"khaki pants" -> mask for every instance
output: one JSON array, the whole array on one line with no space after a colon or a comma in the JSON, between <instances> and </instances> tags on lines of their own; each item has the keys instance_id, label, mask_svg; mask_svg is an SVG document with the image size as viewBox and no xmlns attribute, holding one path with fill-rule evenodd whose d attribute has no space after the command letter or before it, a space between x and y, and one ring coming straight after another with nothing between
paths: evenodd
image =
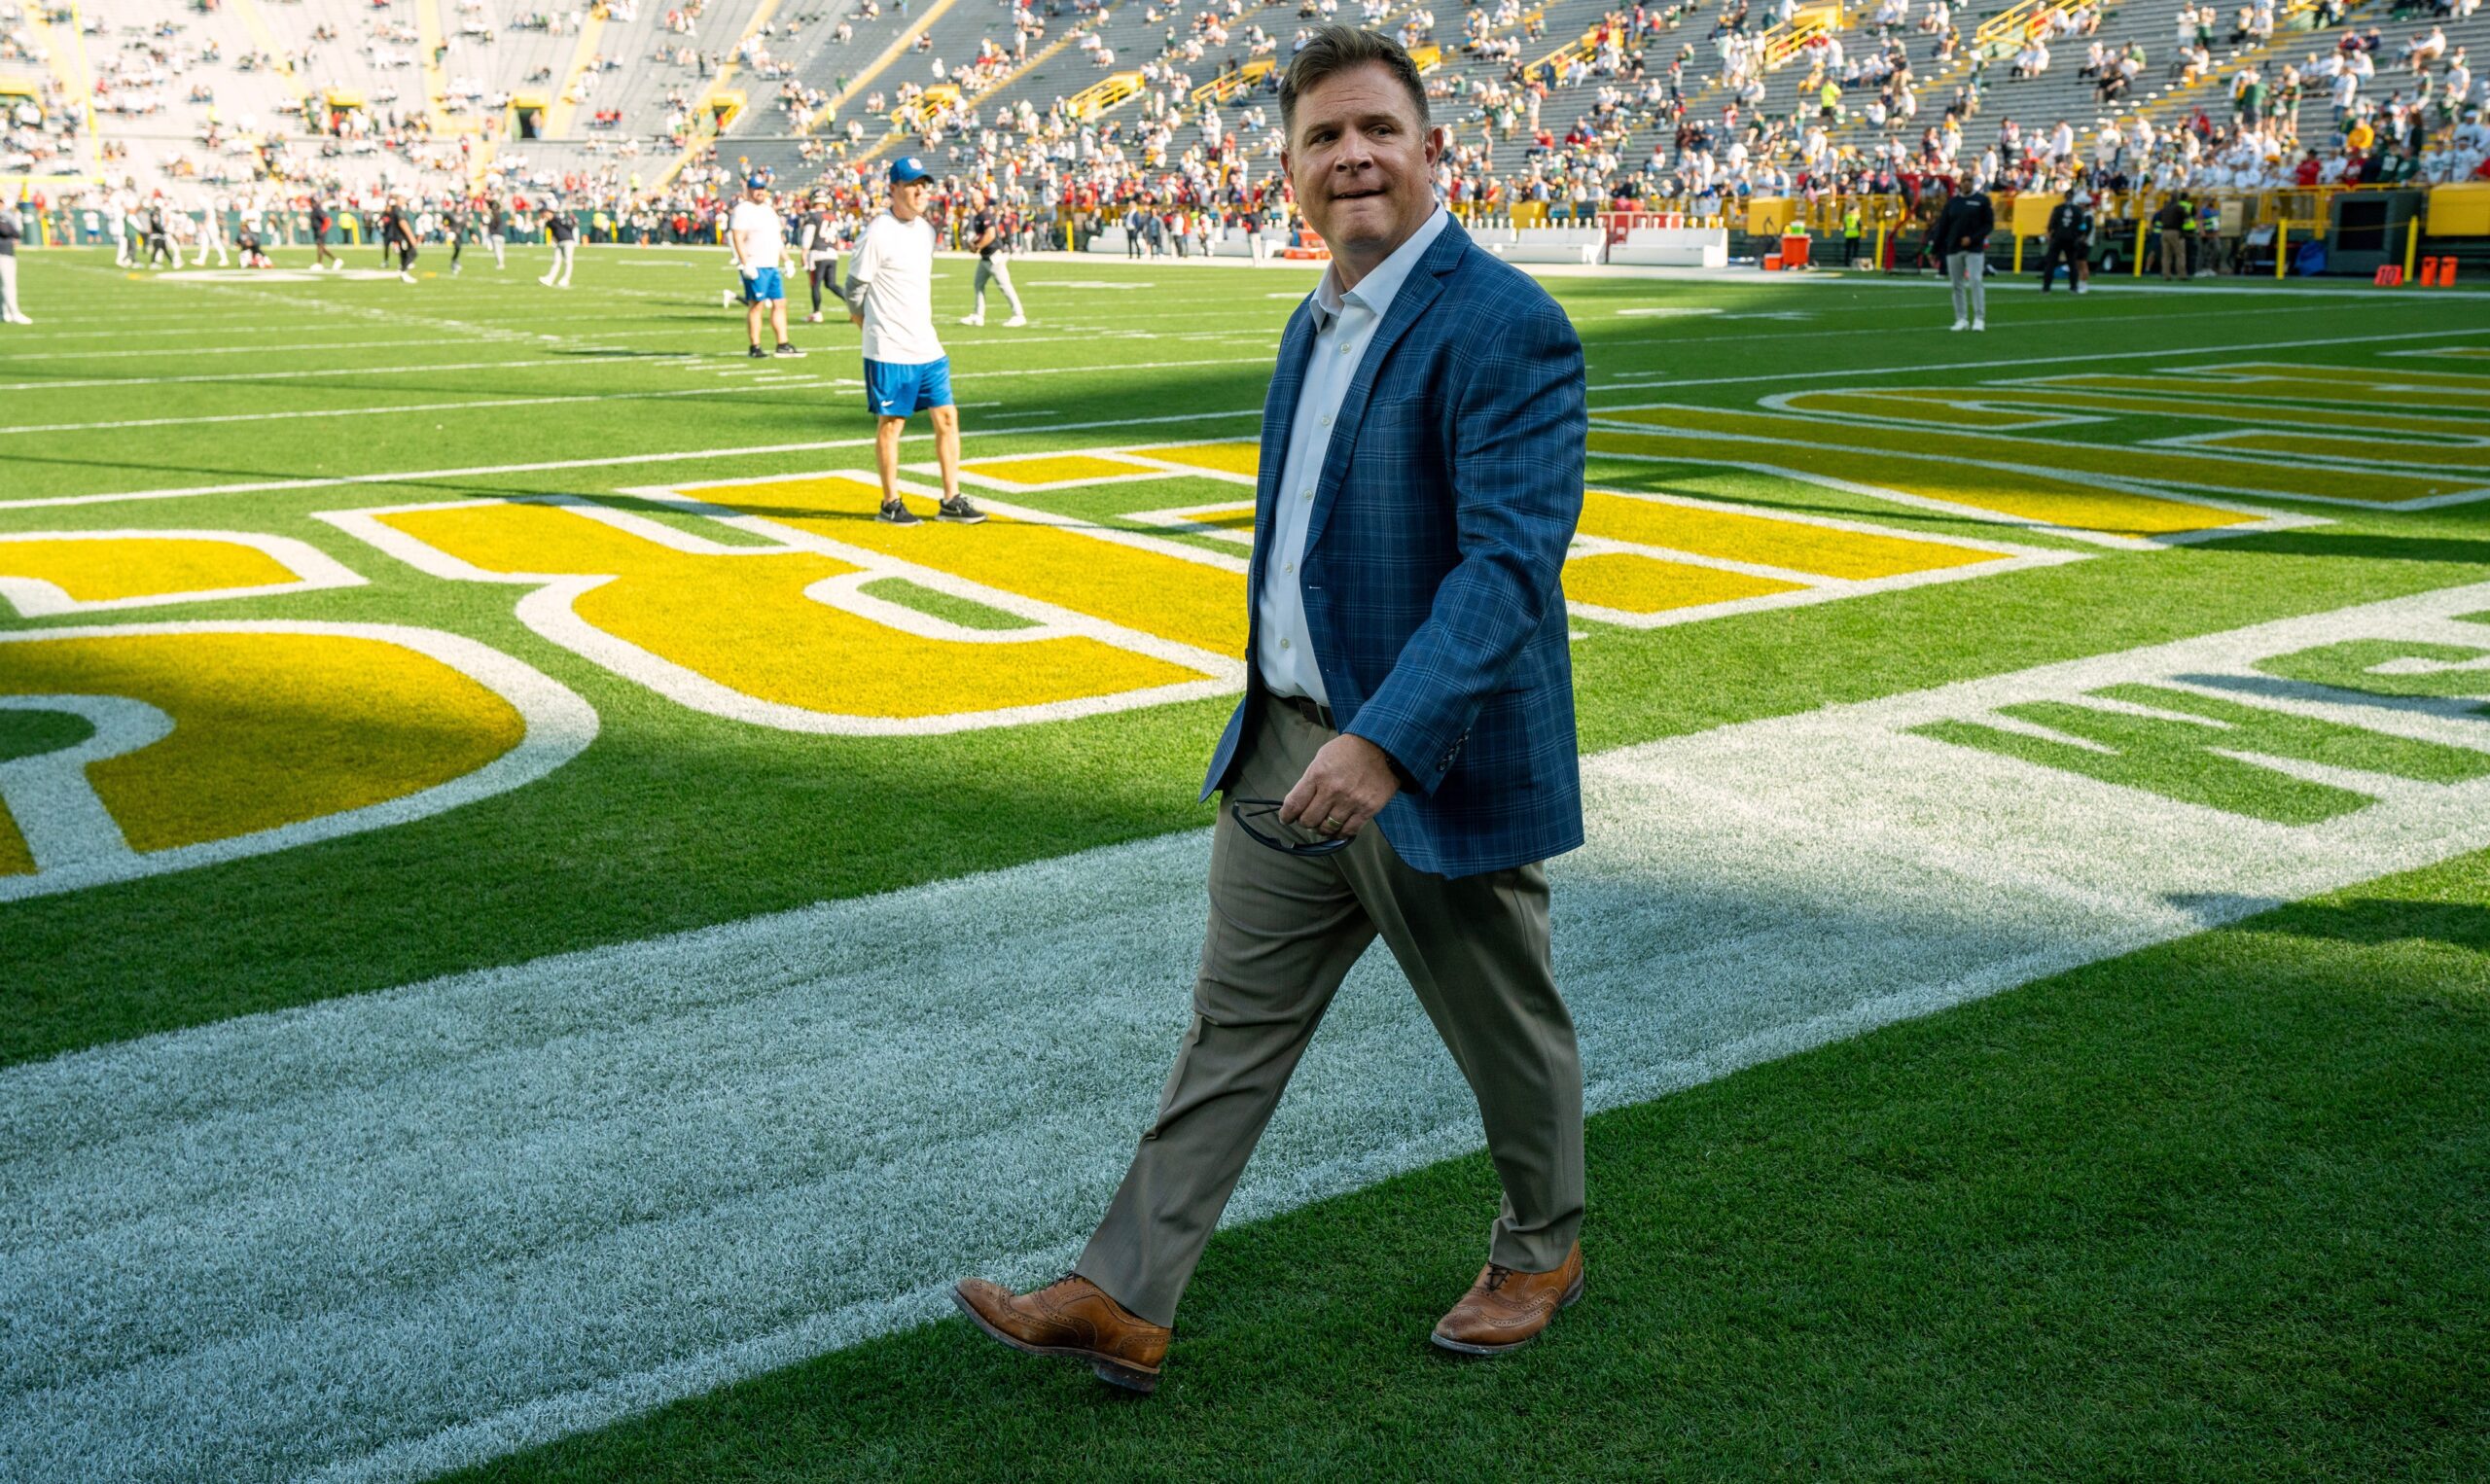
<instances>
[{"instance_id":1,"label":"khaki pants","mask_svg":"<svg viewBox=\"0 0 2490 1484\"><path fill-rule=\"evenodd\" d=\"M1144 1320L1170 1325L1182 1292L1287 1081L1342 979L1377 935L1387 942L1475 1093L1505 1198L1490 1234L1489 1260L1528 1272L1559 1267L1577 1238L1583 1206L1583 1088L1573 1025L1551 978L1546 870L1540 863L1453 880L1408 868L1372 825L1342 852L1317 857L1289 856L1246 836L1223 804L1208 876L1211 910L1191 1020L1155 1121L1076 1269ZM1273 702L1248 736L1236 797L1283 798L1333 732ZM1264 833L1315 840L1270 817L1256 824Z\"/></svg>"}]
</instances>

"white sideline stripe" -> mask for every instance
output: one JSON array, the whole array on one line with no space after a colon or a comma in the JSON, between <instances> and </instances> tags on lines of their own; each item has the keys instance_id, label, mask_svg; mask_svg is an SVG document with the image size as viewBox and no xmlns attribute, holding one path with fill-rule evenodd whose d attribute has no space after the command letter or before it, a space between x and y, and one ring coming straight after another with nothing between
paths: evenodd
<instances>
[{"instance_id":1,"label":"white sideline stripe","mask_svg":"<svg viewBox=\"0 0 2490 1484\"><path fill-rule=\"evenodd\" d=\"M2037 365L2055 366L2100 360L2156 358L2180 361L2201 356L2250 350L2293 348L2343 344L2365 345L2449 336L2490 335L2490 329L2478 328L2380 336L2334 336L2172 349L2116 351L1969 361L1939 362L1859 369L1820 369L1703 378L1638 377L1624 372L1621 379L1589 388L1592 392L1657 390L1671 387L1738 384L1782 380L1915 375L1943 371L1977 370ZM1666 342L1684 345L1684 339Z\"/></svg>"},{"instance_id":2,"label":"white sideline stripe","mask_svg":"<svg viewBox=\"0 0 2490 1484\"><path fill-rule=\"evenodd\" d=\"M67 506L373 484L423 483L452 478L818 451L872 445L874 439L868 437L780 444L659 452L566 460L348 476L327 476L228 484L0 501L0 510ZM1262 414L1259 407L1055 425L1049 432L1216 421ZM961 438L1026 435L1027 429L962 429Z\"/></svg>"},{"instance_id":3,"label":"white sideline stripe","mask_svg":"<svg viewBox=\"0 0 2490 1484\"><path fill-rule=\"evenodd\" d=\"M566 395L395 405L361 408L301 409L284 411L133 419L98 422L0 426L0 437L33 433L88 432L147 427L184 426L295 419L415 414L470 409L580 403L588 404L626 400L653 400L720 395L751 389L742 385L621 393ZM770 381L771 390L800 385L830 385L833 380L816 375L799 375Z\"/></svg>"},{"instance_id":4,"label":"white sideline stripe","mask_svg":"<svg viewBox=\"0 0 2490 1484\"><path fill-rule=\"evenodd\" d=\"M1202 830L160 1036L0 1073L0 1474L34 1481L225 1476L414 1480L943 1314L943 1285L970 1271L1022 1283L1053 1276L1096 1219L1152 1107L1185 1015L1202 921ZM2441 787L2296 767L2380 795L2368 809L2309 828L2271 826L1910 735L1911 724L2147 678L2490 753L2490 725L2462 702L2352 702L2253 675L2255 658L2359 636L2395 636L2490 649L2485 583L1641 745L1585 760L1590 843L1554 866L1558 973L1581 1028L1591 1108L1614 1108L2319 893L2490 845L2490 779ZM1230 1221L1257 1219L1478 1146L1475 1104L1389 962L1370 954L1332 1010L1231 1205Z\"/></svg>"},{"instance_id":5,"label":"white sideline stripe","mask_svg":"<svg viewBox=\"0 0 2490 1484\"><path fill-rule=\"evenodd\" d=\"M129 387L202 382L218 383L356 375L413 374L480 370L500 371L552 367L682 366L680 358L599 353L610 348L595 345L568 356L534 360L274 371L132 378L101 378L8 383L0 383L0 391L45 391L98 387ZM1004 376L1040 376L1087 373L1108 374L1269 361L1269 355L1150 362L1120 362L1016 369L1007 368L954 373L955 382Z\"/></svg>"}]
</instances>

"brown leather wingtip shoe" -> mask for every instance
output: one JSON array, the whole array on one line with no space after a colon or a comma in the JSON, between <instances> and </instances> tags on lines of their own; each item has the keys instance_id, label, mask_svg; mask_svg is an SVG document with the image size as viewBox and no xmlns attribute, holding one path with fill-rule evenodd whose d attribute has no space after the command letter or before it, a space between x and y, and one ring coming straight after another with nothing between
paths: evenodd
<instances>
[{"instance_id":1,"label":"brown leather wingtip shoe","mask_svg":"<svg viewBox=\"0 0 2490 1484\"><path fill-rule=\"evenodd\" d=\"M1464 1296L1435 1326L1431 1339L1441 1349L1467 1355L1492 1355L1513 1350L1537 1336L1560 1310L1580 1300L1583 1290L1583 1258L1578 1242L1557 1270L1531 1273L1489 1262Z\"/></svg>"},{"instance_id":2,"label":"brown leather wingtip shoe","mask_svg":"<svg viewBox=\"0 0 2490 1484\"><path fill-rule=\"evenodd\" d=\"M984 1279L963 1279L954 1287L954 1301L981 1329L1004 1344L1029 1354L1071 1357L1087 1360L1097 1378L1112 1385L1145 1395L1156 1391L1172 1330L1137 1318L1085 1277L1073 1275L1024 1296Z\"/></svg>"}]
</instances>

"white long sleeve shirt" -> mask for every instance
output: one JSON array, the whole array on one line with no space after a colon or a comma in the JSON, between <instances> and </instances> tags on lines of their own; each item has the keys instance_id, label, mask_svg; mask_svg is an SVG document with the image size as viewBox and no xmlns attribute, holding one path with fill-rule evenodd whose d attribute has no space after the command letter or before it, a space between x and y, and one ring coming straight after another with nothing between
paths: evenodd
<instances>
[{"instance_id":1,"label":"white long sleeve shirt","mask_svg":"<svg viewBox=\"0 0 2490 1484\"><path fill-rule=\"evenodd\" d=\"M1349 291L1339 289L1335 266L1328 269L1309 301L1315 335L1291 424L1265 549L1256 554L1263 564L1257 609L1257 665L1266 689L1276 695L1302 695L1328 706L1331 702L1313 653L1304 608L1300 576L1317 486L1339 407L1364 360L1368 346L1405 279L1450 220L1441 205L1413 234Z\"/></svg>"}]
</instances>

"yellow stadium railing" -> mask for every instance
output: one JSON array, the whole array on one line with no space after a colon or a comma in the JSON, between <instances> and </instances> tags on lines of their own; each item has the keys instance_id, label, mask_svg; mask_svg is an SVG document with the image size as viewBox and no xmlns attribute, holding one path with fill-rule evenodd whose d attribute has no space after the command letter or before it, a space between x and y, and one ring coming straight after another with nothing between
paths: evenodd
<instances>
[{"instance_id":1,"label":"yellow stadium railing","mask_svg":"<svg viewBox=\"0 0 2490 1484\"><path fill-rule=\"evenodd\" d=\"M1830 28L1820 19L1795 19L1789 23L1773 27L1764 33L1762 58L1764 70L1768 72L1777 70L1795 57L1811 42L1830 33Z\"/></svg>"},{"instance_id":2,"label":"yellow stadium railing","mask_svg":"<svg viewBox=\"0 0 2490 1484\"><path fill-rule=\"evenodd\" d=\"M1225 102L1266 78L1274 69L1275 63L1271 58L1265 57L1249 61L1194 88L1190 97L1194 103Z\"/></svg>"},{"instance_id":3,"label":"yellow stadium railing","mask_svg":"<svg viewBox=\"0 0 2490 1484\"><path fill-rule=\"evenodd\" d=\"M1975 48L1984 48L2004 42L2018 43L2029 35L2029 27L2036 19L2065 8L2064 0L2018 0L2015 4L1990 18L1975 29L1973 40Z\"/></svg>"},{"instance_id":4,"label":"yellow stadium railing","mask_svg":"<svg viewBox=\"0 0 2490 1484\"><path fill-rule=\"evenodd\" d=\"M1140 71L1124 71L1115 73L1067 99L1066 106L1074 118L1084 121L1091 120L1123 102L1141 90L1143 80Z\"/></svg>"},{"instance_id":5,"label":"yellow stadium railing","mask_svg":"<svg viewBox=\"0 0 2490 1484\"><path fill-rule=\"evenodd\" d=\"M1583 32L1579 38L1531 63L1526 75L1535 76L1550 66L1560 66L1564 63L1579 58L1587 59L1597 49L1599 29L1595 26Z\"/></svg>"}]
</instances>

